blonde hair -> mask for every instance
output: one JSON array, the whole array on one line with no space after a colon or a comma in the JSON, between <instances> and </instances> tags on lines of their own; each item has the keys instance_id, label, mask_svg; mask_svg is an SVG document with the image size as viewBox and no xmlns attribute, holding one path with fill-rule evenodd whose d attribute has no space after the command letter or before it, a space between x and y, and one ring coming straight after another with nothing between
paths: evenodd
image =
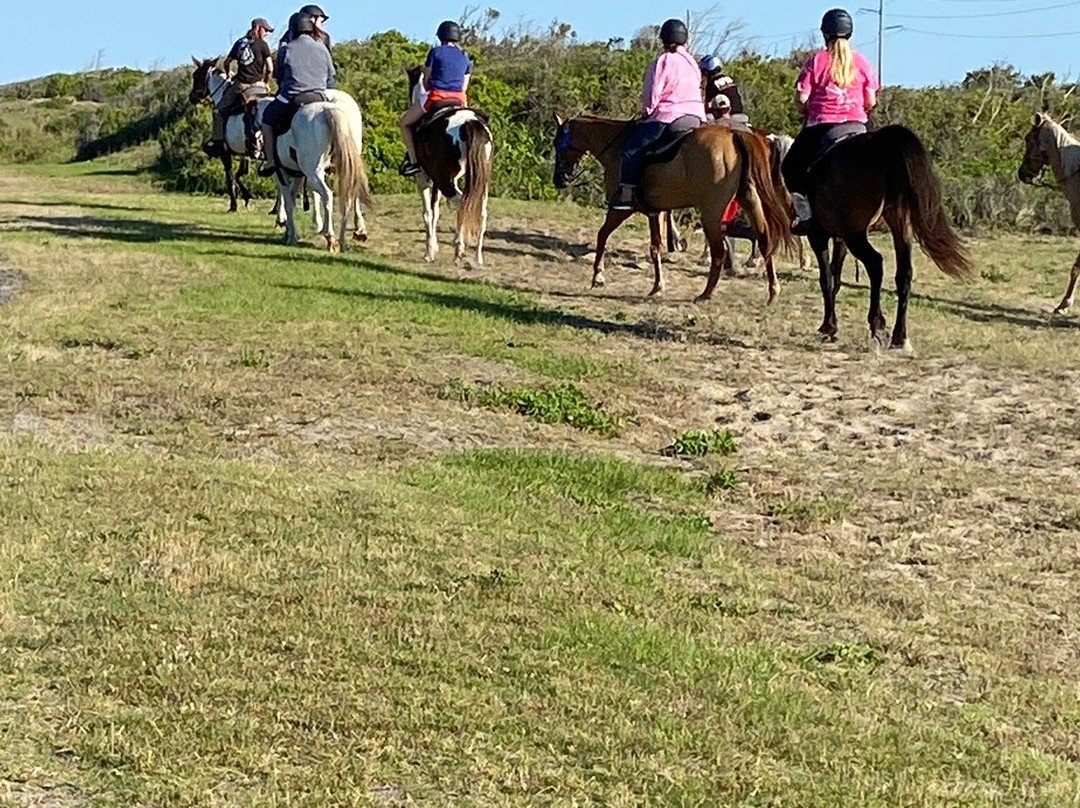
<instances>
[{"instance_id":1,"label":"blonde hair","mask_svg":"<svg viewBox=\"0 0 1080 808\"><path fill-rule=\"evenodd\" d=\"M855 68L852 50L848 38L838 37L828 41L826 46L830 56L829 74L835 84L839 87L844 88L849 87L855 80Z\"/></svg>"}]
</instances>

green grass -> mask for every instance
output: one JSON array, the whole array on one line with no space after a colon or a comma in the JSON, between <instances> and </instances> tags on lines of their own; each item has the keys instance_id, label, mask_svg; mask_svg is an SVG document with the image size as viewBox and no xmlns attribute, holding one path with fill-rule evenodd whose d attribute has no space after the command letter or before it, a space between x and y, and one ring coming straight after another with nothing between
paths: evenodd
<instances>
[{"instance_id":1,"label":"green grass","mask_svg":"<svg viewBox=\"0 0 1080 808\"><path fill-rule=\"evenodd\" d=\"M0 676L0 805L800 806L805 807L1071 806L1080 792L1080 714L1071 630L1078 517L1072 496L1068 373L1078 359L1070 332L1042 327L1011 298L1063 280L1045 268L1074 249L1069 243L988 243L1010 285L983 278L964 296L945 279L917 275L925 296L912 311L927 359L874 354L864 347L865 289L842 290L843 342L823 347L813 335L817 279L791 275L776 306L764 309L758 277L724 280L724 303L687 312L685 298L639 306L631 273L610 280L613 299L578 294L588 267L542 264L556 277L547 295L522 290L515 241L494 239L485 273L421 265L414 198L382 200L371 247L340 257L277 245L262 212L224 217L219 200L155 193L142 177L78 166L0 171L0 214L20 224L0 232L1 260L26 272L28 285L0 314ZM559 240L583 239L579 209L495 200L492 220L505 231L535 216ZM684 430L691 423L730 423L731 430Z\"/></svg>"}]
</instances>

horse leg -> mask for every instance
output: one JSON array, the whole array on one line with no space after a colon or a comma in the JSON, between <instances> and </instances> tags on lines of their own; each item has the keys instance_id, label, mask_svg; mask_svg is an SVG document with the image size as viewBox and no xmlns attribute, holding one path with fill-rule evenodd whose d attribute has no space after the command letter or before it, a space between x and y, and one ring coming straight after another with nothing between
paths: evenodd
<instances>
[{"instance_id":1,"label":"horse leg","mask_svg":"<svg viewBox=\"0 0 1080 808\"><path fill-rule=\"evenodd\" d=\"M417 177L417 184L420 191L422 203L422 210L426 234L426 247L424 259L427 262L434 262L438 253L437 232L437 227L439 212L439 193L437 188L422 174Z\"/></svg>"},{"instance_id":2,"label":"horse leg","mask_svg":"<svg viewBox=\"0 0 1080 808\"><path fill-rule=\"evenodd\" d=\"M897 297L897 310L890 348L908 351L912 348L906 332L906 318L912 280L912 232L906 217L887 216L886 220L892 234L896 261L896 270L895 281Z\"/></svg>"},{"instance_id":3,"label":"horse leg","mask_svg":"<svg viewBox=\"0 0 1080 808\"><path fill-rule=\"evenodd\" d=\"M238 169L235 176L236 184L241 194L246 209L249 207L252 196L249 189L241 180L249 173L250 167L250 159L245 156L240 158Z\"/></svg>"},{"instance_id":4,"label":"horse leg","mask_svg":"<svg viewBox=\"0 0 1080 808\"><path fill-rule=\"evenodd\" d=\"M226 151L220 157L224 169L226 181L227 190L230 200L229 212L237 212L237 195L235 179L233 174L232 161L232 155Z\"/></svg>"},{"instance_id":5,"label":"horse leg","mask_svg":"<svg viewBox=\"0 0 1080 808\"><path fill-rule=\"evenodd\" d=\"M830 341L835 341L838 329L835 307L834 277L829 258L829 236L819 228L815 227L809 236L808 241L817 260L819 269L819 286L821 291L823 304L823 321L817 332ZM835 261L836 252L834 248L833 257Z\"/></svg>"},{"instance_id":6,"label":"horse leg","mask_svg":"<svg viewBox=\"0 0 1080 808\"><path fill-rule=\"evenodd\" d=\"M332 253L340 252L341 246L336 236L333 225L333 192L325 178L324 169L318 168L307 180L307 184L316 196L315 202L317 218L322 218L321 227L318 228L318 232L325 237L328 251Z\"/></svg>"},{"instance_id":7,"label":"horse leg","mask_svg":"<svg viewBox=\"0 0 1080 808\"><path fill-rule=\"evenodd\" d=\"M647 297L651 297L659 295L664 291L665 285L663 280L661 251L662 243L662 235L659 215L651 213L648 217L650 233L650 257L652 261L654 270L654 286ZM670 211L666 214L670 216Z\"/></svg>"},{"instance_id":8,"label":"horse leg","mask_svg":"<svg viewBox=\"0 0 1080 808\"><path fill-rule=\"evenodd\" d=\"M805 247L806 238L802 237L796 237L797 246L800 270L808 270L811 268L810 259L806 252Z\"/></svg>"},{"instance_id":9,"label":"horse leg","mask_svg":"<svg viewBox=\"0 0 1080 808\"><path fill-rule=\"evenodd\" d=\"M365 219L363 215L362 206L360 200L355 200L353 205L354 221L354 229L352 235L353 240L362 242L366 242L368 237Z\"/></svg>"},{"instance_id":10,"label":"horse leg","mask_svg":"<svg viewBox=\"0 0 1080 808\"><path fill-rule=\"evenodd\" d=\"M482 201L481 208L481 217L476 248L476 260L477 266L482 266L483 262L483 245L488 219L488 193L485 191Z\"/></svg>"},{"instance_id":11,"label":"horse leg","mask_svg":"<svg viewBox=\"0 0 1080 808\"><path fill-rule=\"evenodd\" d=\"M284 215L284 226L285 230L284 241L287 246L295 246L298 240L295 216L296 194L297 196L296 180L290 177L283 184L279 182L279 192L282 203L279 219Z\"/></svg>"},{"instance_id":12,"label":"horse leg","mask_svg":"<svg viewBox=\"0 0 1080 808\"><path fill-rule=\"evenodd\" d=\"M702 218L703 229L709 248L711 257L710 270L705 289L694 301L703 302L710 299L726 262L730 260L730 255L727 248L727 240L724 233L720 212L706 211L702 210Z\"/></svg>"},{"instance_id":13,"label":"horse leg","mask_svg":"<svg viewBox=\"0 0 1080 808\"><path fill-rule=\"evenodd\" d=\"M1067 289L1063 298L1054 311L1054 314L1065 313L1073 306L1074 291L1077 281L1080 276L1080 255L1079 253L1071 270L1069 283Z\"/></svg>"},{"instance_id":14,"label":"horse leg","mask_svg":"<svg viewBox=\"0 0 1080 808\"><path fill-rule=\"evenodd\" d=\"M605 281L602 271L602 264L607 241L613 231L632 215L634 211L618 210L609 210L597 234L596 249L593 271L592 288L599 288L605 286Z\"/></svg>"},{"instance_id":15,"label":"horse leg","mask_svg":"<svg viewBox=\"0 0 1080 808\"><path fill-rule=\"evenodd\" d=\"M866 268L871 288L870 302L867 321L869 325L872 337L882 348L888 343L887 324L881 308L881 290L883 275L883 258L872 246L865 231L859 231L854 233L846 234L843 238L849 250L855 258L863 263Z\"/></svg>"}]
</instances>

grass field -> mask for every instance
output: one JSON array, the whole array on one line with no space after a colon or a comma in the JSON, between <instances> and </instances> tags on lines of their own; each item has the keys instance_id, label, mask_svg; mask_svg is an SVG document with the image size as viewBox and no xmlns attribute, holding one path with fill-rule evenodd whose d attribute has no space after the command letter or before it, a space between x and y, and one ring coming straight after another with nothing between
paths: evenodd
<instances>
[{"instance_id":1,"label":"grass field","mask_svg":"<svg viewBox=\"0 0 1080 808\"><path fill-rule=\"evenodd\" d=\"M690 303L705 284L696 249L671 259L665 300L642 302L651 284L642 226L618 232L606 290L587 290L596 210L494 199L485 270L455 269L445 231L441 262L425 266L418 199L379 197L368 246L337 257L308 246L283 248L264 209L228 216L222 199L161 194L128 165L0 168L0 281L17 292L0 310L0 806L859 806L1080 806L1080 455L1077 396L1080 339L1075 318L1051 318L1077 247L1073 239L990 236L970 244L982 277L967 287L948 280L919 255L909 327L914 353L877 353L867 339L865 278L841 291L839 343L820 344L817 275L784 265L780 300L771 307L755 270L722 281L713 303Z\"/></svg>"}]
</instances>

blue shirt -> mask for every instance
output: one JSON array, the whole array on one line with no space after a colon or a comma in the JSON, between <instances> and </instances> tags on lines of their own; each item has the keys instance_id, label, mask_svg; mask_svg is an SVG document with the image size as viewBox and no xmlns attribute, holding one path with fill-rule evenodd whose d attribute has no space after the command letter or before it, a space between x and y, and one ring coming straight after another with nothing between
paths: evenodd
<instances>
[{"instance_id":1,"label":"blue shirt","mask_svg":"<svg viewBox=\"0 0 1080 808\"><path fill-rule=\"evenodd\" d=\"M471 73L471 61L461 48L453 45L443 45L430 49L425 64L430 70L430 78L427 86L428 90L438 90L446 92L462 92L465 76Z\"/></svg>"}]
</instances>

